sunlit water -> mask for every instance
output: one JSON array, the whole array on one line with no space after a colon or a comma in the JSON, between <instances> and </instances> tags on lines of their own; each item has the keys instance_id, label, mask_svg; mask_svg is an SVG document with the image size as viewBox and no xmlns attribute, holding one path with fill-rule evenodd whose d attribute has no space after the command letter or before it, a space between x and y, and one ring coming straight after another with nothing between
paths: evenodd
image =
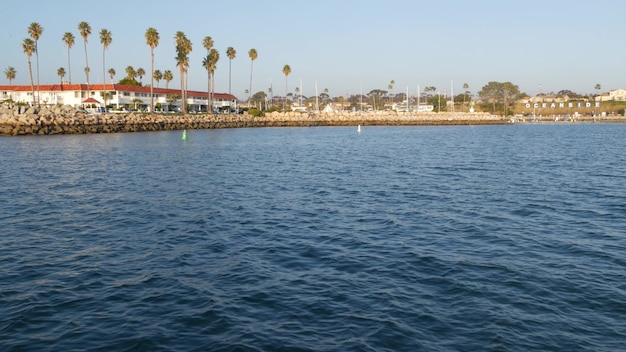
<instances>
[{"instance_id":1,"label":"sunlit water","mask_svg":"<svg viewBox=\"0 0 626 352\"><path fill-rule=\"evenodd\" d=\"M188 131L188 140L182 141L180 132L0 138L0 351L69 351L74 350L339 351L624 351L626 338L626 124L565 124L541 125L422 127L366 127L358 134L355 128L294 128Z\"/></svg>"}]
</instances>

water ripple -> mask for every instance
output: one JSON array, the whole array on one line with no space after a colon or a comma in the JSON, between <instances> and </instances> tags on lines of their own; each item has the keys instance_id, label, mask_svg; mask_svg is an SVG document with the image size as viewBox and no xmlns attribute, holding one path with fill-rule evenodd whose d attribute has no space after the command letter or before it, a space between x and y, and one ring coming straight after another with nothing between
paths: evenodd
<instances>
[{"instance_id":1,"label":"water ripple","mask_svg":"<svg viewBox=\"0 0 626 352\"><path fill-rule=\"evenodd\" d=\"M98 136L56 136L37 138L0 138L1 164L15 166L4 170L0 187L0 312L0 350L54 350L369 351L517 351L540 350L618 351L626 344L625 269L626 190L623 125L592 125L370 128L358 135L348 128L271 129L194 131L184 144L175 132Z\"/></svg>"}]
</instances>

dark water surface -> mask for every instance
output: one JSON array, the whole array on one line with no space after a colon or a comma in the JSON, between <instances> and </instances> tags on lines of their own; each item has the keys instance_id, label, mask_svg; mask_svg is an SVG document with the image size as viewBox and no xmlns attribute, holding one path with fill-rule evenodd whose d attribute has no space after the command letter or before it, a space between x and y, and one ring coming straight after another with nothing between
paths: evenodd
<instances>
[{"instance_id":1,"label":"dark water surface","mask_svg":"<svg viewBox=\"0 0 626 352\"><path fill-rule=\"evenodd\" d=\"M367 127L358 135L355 128L284 128L189 131L189 140L182 142L180 132L0 138L0 350L221 351L625 351L626 338L626 124L543 125L420 127Z\"/></svg>"}]
</instances>

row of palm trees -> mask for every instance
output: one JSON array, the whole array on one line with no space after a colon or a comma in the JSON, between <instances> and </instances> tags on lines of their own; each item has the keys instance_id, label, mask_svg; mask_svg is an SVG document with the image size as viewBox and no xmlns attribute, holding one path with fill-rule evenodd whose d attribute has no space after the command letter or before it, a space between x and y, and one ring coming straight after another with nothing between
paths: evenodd
<instances>
[{"instance_id":1,"label":"row of palm trees","mask_svg":"<svg viewBox=\"0 0 626 352\"><path fill-rule=\"evenodd\" d=\"M29 74L33 99L33 103L39 100L39 63L37 45L43 33L43 28L38 22L32 22L28 28L29 38L23 39L22 48L27 57ZM181 111L186 112L188 74L189 62L189 55L193 48L192 43L182 31L177 31L174 37L176 48L176 64L179 69L183 105ZM210 36L206 36L201 43L207 51L207 55L202 62L202 66L207 70L208 78L208 102L211 107L214 85L214 74L220 57L219 52L215 49L213 40ZM154 50L159 45L160 36L156 28L150 27L145 32L146 44L150 47L151 65L151 82L150 86L151 96L151 106L154 106L153 89L155 77L159 81L163 77L168 83L172 78L171 71L167 70L163 74L158 70L154 71ZM87 47L88 39L92 32L91 26L83 20L77 27L84 44L86 66L84 70L86 78L87 90L89 96L89 80L90 68L88 62L88 54ZM105 77L105 68L106 52L112 42L112 32L104 27L100 32L100 42L103 46L102 59L103 64L102 69L103 77ZM75 35L67 31L61 39L68 49L68 77L71 84L71 57L70 52L76 41ZM225 52L229 59L229 94L232 94L231 83L231 71L232 61L236 56L236 50L232 47L228 47ZM258 52L254 48L247 51L251 60L250 79L250 93L252 90L253 64L258 57ZM35 96L31 59L34 53L36 57L36 74L38 90L37 100ZM8 67L4 72L10 83L17 76L14 67ZM56 73L63 78L66 72L61 68ZM111 68L108 72L112 79L115 74L115 70Z\"/></svg>"}]
</instances>

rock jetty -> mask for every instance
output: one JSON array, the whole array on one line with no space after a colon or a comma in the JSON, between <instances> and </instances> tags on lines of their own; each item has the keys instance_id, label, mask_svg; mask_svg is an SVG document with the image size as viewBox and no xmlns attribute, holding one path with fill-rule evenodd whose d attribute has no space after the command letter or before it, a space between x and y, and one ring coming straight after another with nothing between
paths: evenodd
<instances>
[{"instance_id":1,"label":"rock jetty","mask_svg":"<svg viewBox=\"0 0 626 352\"><path fill-rule=\"evenodd\" d=\"M208 114L142 113L92 113L67 106L48 106L44 107L0 105L0 136L70 134L109 133L156 131L171 130L261 127L286 127L380 125L436 125L499 124L510 123L509 119L485 113L406 113L390 111L381 111L362 113L328 113L276 112L268 113L263 116L254 116L246 114Z\"/></svg>"}]
</instances>

